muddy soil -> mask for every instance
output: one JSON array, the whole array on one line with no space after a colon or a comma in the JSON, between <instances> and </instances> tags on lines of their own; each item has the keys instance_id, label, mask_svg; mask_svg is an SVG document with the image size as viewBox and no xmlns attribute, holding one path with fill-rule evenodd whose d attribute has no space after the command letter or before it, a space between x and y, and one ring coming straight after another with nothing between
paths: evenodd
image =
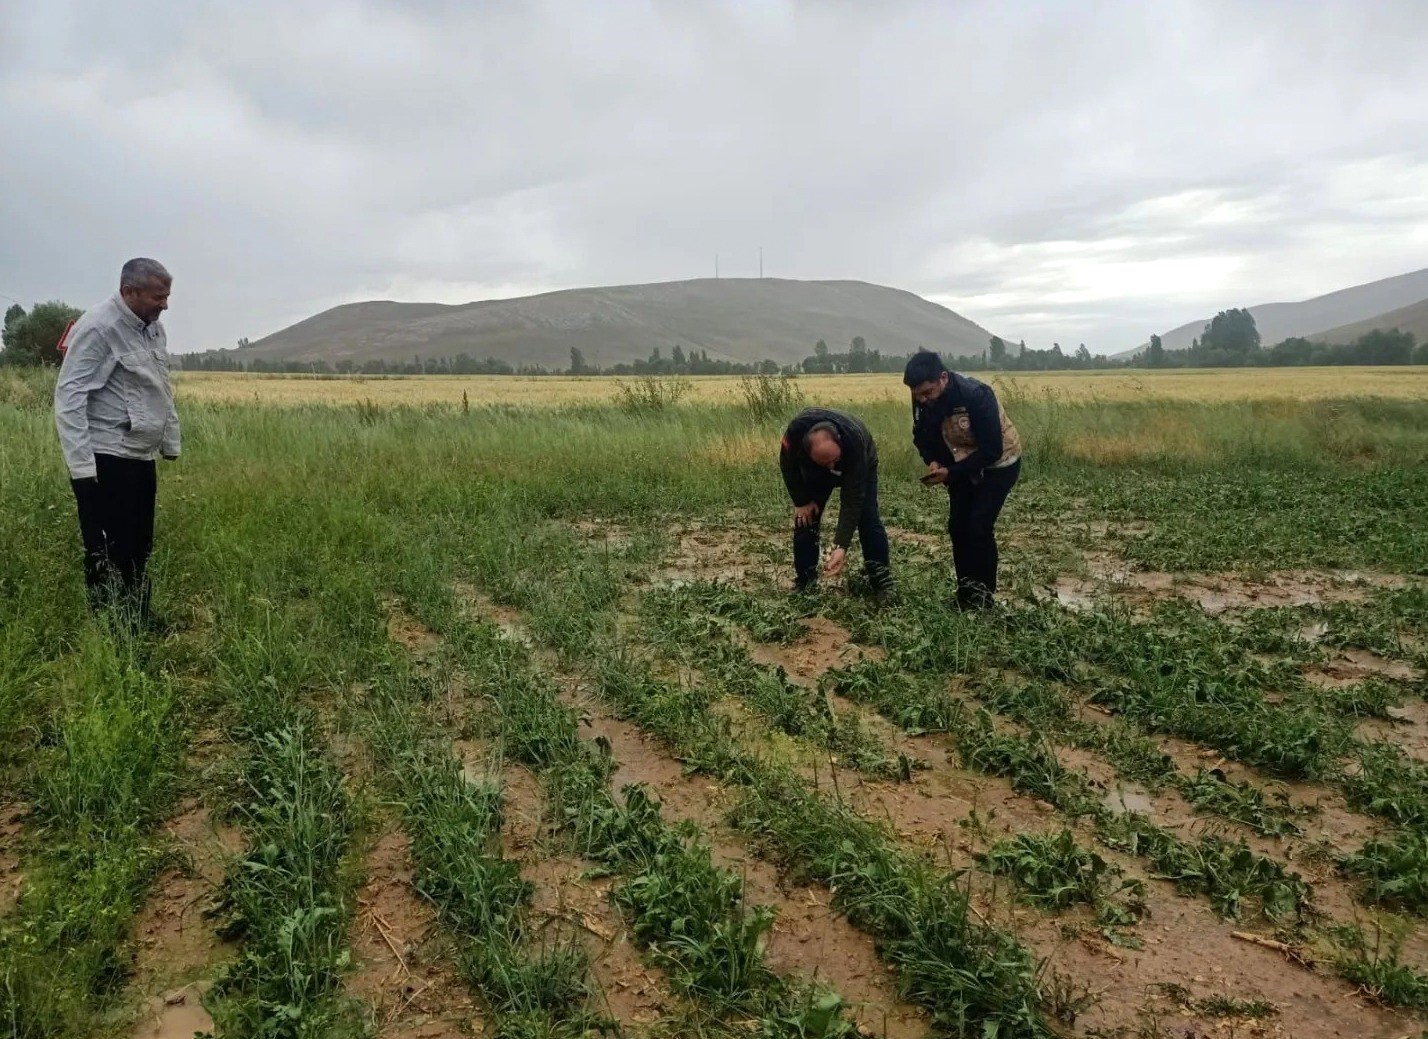
<instances>
[{"instance_id":1,"label":"muddy soil","mask_svg":"<svg viewBox=\"0 0 1428 1039\"><path fill-rule=\"evenodd\" d=\"M709 526L692 522L673 532L676 542L676 549L647 579L652 586L678 586L699 581L719 581L740 582L757 577L768 581L784 576L772 560L779 557L780 543L764 530L750 528Z\"/></svg>"},{"instance_id":2,"label":"muddy soil","mask_svg":"<svg viewBox=\"0 0 1428 1039\"><path fill-rule=\"evenodd\" d=\"M1325 688L1343 688L1377 678L1406 683L1418 682L1424 678L1424 674L1419 668L1404 662L1383 657L1367 650L1356 648L1345 648L1327 663L1305 667L1302 672L1307 681Z\"/></svg>"},{"instance_id":3,"label":"muddy soil","mask_svg":"<svg viewBox=\"0 0 1428 1039\"><path fill-rule=\"evenodd\" d=\"M163 827L182 861L164 870L156 880L148 900L135 919L133 989L142 1004L142 1013L132 1034L138 1039L190 1039L197 1032L212 1031L213 1022L201 1002L219 963L233 951L218 938L212 921L207 915L223 879L227 861L242 851L242 836L236 829L214 823L206 807L190 803Z\"/></svg>"},{"instance_id":4,"label":"muddy soil","mask_svg":"<svg viewBox=\"0 0 1428 1039\"><path fill-rule=\"evenodd\" d=\"M906 748L928 766L909 784L879 782L848 774L840 788L862 815L884 819L903 840L921 847L952 868L970 869L973 854L999 835L1060 829L1061 821L1051 806L1013 792L1009 783L961 770L940 738L917 738ZM1092 752L1061 745L1055 749L1062 764L1085 774L1105 795L1108 808L1143 812L1159 824L1188 838L1209 830L1245 840L1256 852L1283 860L1311 876L1319 909L1346 923L1363 914L1352 898L1352 886L1326 865L1307 871L1293 862L1293 850L1304 842L1260 837L1244 827L1200 813L1173 790L1151 793L1120 782L1112 765ZM1152 935L1144 950L1130 955L1100 939L1077 939L1077 950L1067 953L1064 937L1039 925L1031 932L1043 936L1038 953L1075 962L1089 949L1092 957L1118 964L1134 961L1127 985L1146 968L1173 982L1182 970L1197 970L1206 964L1246 962L1245 971L1263 967L1262 949L1234 939L1228 926L1205 905L1180 897L1169 884L1151 884L1150 913L1174 917L1178 929L1193 927L1198 937L1196 949L1185 953L1178 942ZM803 681L813 681L851 649L846 631L828 620L814 618L807 638L790 646L760 646L757 656L762 662L780 666ZM1374 826L1350 812L1335 793L1321 789L1318 799L1328 800L1351 850ZM1214 753L1185 743L1167 749L1189 770L1226 765ZM1261 975L1235 973L1228 977L1253 981L1257 995L1238 998L1269 998L1263 992L1286 992L1278 967ZM1125 1024L1127 1018L1104 1004L1085 1019L1089 1022ZM1117 857L1128 875L1145 877L1145 865L1125 857ZM1210 1026L1214 1021L1196 1022L1192 1014L1172 1013L1187 1026ZM1326 977L1332 1002L1346 986ZM1301 1034L1350 1035L1351 1031L1331 1031ZM1289 982L1289 989L1297 993L1303 982ZM1206 975L1206 982L1223 982L1217 975ZM1347 1027L1344 1019L1331 1027Z\"/></svg>"},{"instance_id":5,"label":"muddy soil","mask_svg":"<svg viewBox=\"0 0 1428 1039\"><path fill-rule=\"evenodd\" d=\"M1366 1005L1345 982L1289 964L1272 950L1233 937L1234 925L1217 917L1206 903L1178 895L1168 883L1150 880L1146 884L1149 915L1136 929L1145 944L1139 951L1118 948L1066 920L1019 908L993 889L984 908L990 919L1004 916L1028 945L1076 983L1099 993L1100 1003L1082 1016L1076 1033L1135 1028L1154 1001L1147 984L1182 984L1198 996L1217 994L1272 1001L1281 1011L1266 1033L1309 1037L1390 1036L1412 1034L1406 1018ZM660 793L668 818L695 820L711 837L717 860L744 875L749 899L777 906L781 919L769 948L770 962L779 969L819 973L858 1007L860 1020L879 1031L887 1007L889 1034L919 1034L924 1023L915 1009L897 1003L891 979L866 938L828 910L829 892L818 887L794 889L782 884L776 870L751 855L721 821L727 793L703 777L691 776L654 741L606 713L575 681L565 680L566 697L583 712L590 735L608 739L619 766L614 785L641 781ZM1059 829L1062 822L1051 807L1013 792L1006 782L964 772L949 758L944 741L921 737L912 742L929 767L910 783L880 783L842 772L839 789L863 815L886 820L901 839L956 868L971 867L974 853L1001 834ZM847 634L830 622L818 621L806 639L790 647L768 647L764 662L781 666L806 683L842 660ZM1181 1009L1161 1007L1162 1019L1210 1034L1224 1022L1201 1020ZM1109 765L1088 755L1066 763L1083 766L1113 795L1115 780ZM1176 798L1167 798L1159 811L1191 820L1195 813ZM1133 860L1120 863L1129 876L1143 876L1143 866ZM1116 794L1129 809L1138 792L1121 790Z\"/></svg>"},{"instance_id":6,"label":"muddy soil","mask_svg":"<svg viewBox=\"0 0 1428 1039\"><path fill-rule=\"evenodd\" d=\"M440 638L422 623L404 612L394 599L383 604L388 617L387 629L389 638L394 642L418 657L426 656L437 649L440 644Z\"/></svg>"},{"instance_id":7,"label":"muddy soil","mask_svg":"<svg viewBox=\"0 0 1428 1039\"><path fill-rule=\"evenodd\" d=\"M793 682L811 686L828 670L851 665L865 659L882 660L886 654L878 647L865 647L855 643L846 629L826 618L815 615L804 620L806 634L793 644L785 645L747 642L748 653L755 662L768 666L783 668Z\"/></svg>"},{"instance_id":8,"label":"muddy soil","mask_svg":"<svg viewBox=\"0 0 1428 1039\"><path fill-rule=\"evenodd\" d=\"M1254 580L1235 573L1171 573L1136 569L1117 556L1103 551L1092 551L1086 555L1087 575L1060 575L1051 590L1056 600L1069 609L1087 609L1104 600L1118 600L1142 609L1155 602L1175 598L1191 600L1211 615L1240 610L1310 606L1338 602L1362 602L1378 589L1404 587L1409 580L1399 575L1359 571L1295 570L1269 572Z\"/></svg>"},{"instance_id":9,"label":"muddy soil","mask_svg":"<svg viewBox=\"0 0 1428 1039\"><path fill-rule=\"evenodd\" d=\"M1076 914L1055 916L1016 907L1005 884L970 871L966 876L980 896L976 901L985 917L1013 930L1030 949L1077 986L1099 994L1099 1002L1077 1021L1076 1034L1091 1034L1090 1029L1132 1028L1150 1004L1148 986L1179 983L1200 996L1216 994L1269 1001L1280 1007L1281 1034L1298 1037L1400 1036L1411 1033L1407 1017L1368 1006L1345 982L1285 962L1283 955L1234 937L1234 930L1268 926L1236 924L1219 918L1204 901L1179 895L1169 883L1148 878L1145 863L1098 848L1102 856L1145 884L1146 917L1128 933L1144 943L1141 950L1116 947L1084 918L1078 926ZM922 848L952 869L973 870L976 853L995 840L1023 832L1057 832L1064 824L1051 806L1014 792L1006 781L964 772L928 747L920 752L931 767L908 784L870 782L846 775L842 782L852 804L866 817L884 819L905 842ZM1146 797L1163 822L1194 824L1194 811L1173 795ZM1179 1012L1166 1016L1214 1036L1217 1020ZM1067 766L1087 765L1103 782L1110 778L1109 767L1093 759L1079 760L1073 752ZM1353 914L1352 906L1323 904L1322 908ZM1084 831L1078 838L1083 845L1093 846ZM1140 807L1131 791L1127 807Z\"/></svg>"},{"instance_id":10,"label":"muddy soil","mask_svg":"<svg viewBox=\"0 0 1428 1039\"><path fill-rule=\"evenodd\" d=\"M926 1034L926 1019L918 1009L897 1000L893 975L878 959L871 940L829 909L831 894L825 887L784 884L775 868L750 853L722 821L729 795L714 781L686 774L682 765L636 727L609 716L597 702L572 685L566 695L586 719L586 735L607 739L618 766L611 783L617 791L630 784L643 783L660 796L665 817L673 821L692 820L708 834L716 863L741 875L749 903L773 906L778 914L766 951L767 963L778 972L819 978L840 993L851 1007L857 1022L889 1039L910 1039Z\"/></svg>"},{"instance_id":11,"label":"muddy soil","mask_svg":"<svg viewBox=\"0 0 1428 1039\"><path fill-rule=\"evenodd\" d=\"M383 832L367 855L367 880L359 890L352 943L355 970L346 983L348 992L369 1006L381 1038L398 1038L447 1039L483 1033L470 993L447 965L451 949L438 933L435 908L413 888L409 838L398 828Z\"/></svg>"},{"instance_id":12,"label":"muddy soil","mask_svg":"<svg viewBox=\"0 0 1428 1039\"><path fill-rule=\"evenodd\" d=\"M1356 726L1355 735L1366 742L1383 741L1394 743L1408 756L1422 762L1428 762L1428 701L1409 699L1401 707L1389 708L1389 719L1366 719Z\"/></svg>"},{"instance_id":13,"label":"muddy soil","mask_svg":"<svg viewBox=\"0 0 1428 1039\"><path fill-rule=\"evenodd\" d=\"M563 933L583 941L590 955L591 977L603 1003L601 1009L635 1034L657 1023L679 1003L660 971L643 963L639 949L631 942L625 922L608 898L613 879L588 877L593 864L573 855L552 853L543 847L547 833L544 802L538 780L525 768L507 766L502 773L502 791L506 815L502 838L505 855L522 863L522 876L534 885L533 920L536 929L547 930L554 924Z\"/></svg>"},{"instance_id":14,"label":"muddy soil","mask_svg":"<svg viewBox=\"0 0 1428 1039\"><path fill-rule=\"evenodd\" d=\"M23 886L23 875L20 868L21 854L21 840L24 821L29 811L28 806L12 802L0 805L0 915L8 913L18 899Z\"/></svg>"}]
</instances>

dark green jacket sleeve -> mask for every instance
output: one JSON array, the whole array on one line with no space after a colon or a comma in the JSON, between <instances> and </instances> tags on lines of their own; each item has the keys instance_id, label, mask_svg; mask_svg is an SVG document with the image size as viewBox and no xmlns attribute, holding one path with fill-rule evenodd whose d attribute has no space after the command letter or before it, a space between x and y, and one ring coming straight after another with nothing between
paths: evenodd
<instances>
[{"instance_id":1,"label":"dark green jacket sleeve","mask_svg":"<svg viewBox=\"0 0 1428 1039\"><path fill-rule=\"evenodd\" d=\"M866 484L868 473L868 455L861 444L851 443L845 445L839 521L834 538L834 546L844 549L848 548L861 520L866 494Z\"/></svg>"}]
</instances>

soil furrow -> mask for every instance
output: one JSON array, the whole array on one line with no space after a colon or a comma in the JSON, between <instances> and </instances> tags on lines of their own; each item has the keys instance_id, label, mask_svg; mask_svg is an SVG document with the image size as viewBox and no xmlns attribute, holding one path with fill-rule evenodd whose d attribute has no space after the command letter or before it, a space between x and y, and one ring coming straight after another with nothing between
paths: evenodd
<instances>
[{"instance_id":1,"label":"soil furrow","mask_svg":"<svg viewBox=\"0 0 1428 1039\"><path fill-rule=\"evenodd\" d=\"M206 807L191 802L163 827L164 835L172 842L179 861L164 870L155 881L147 901L135 919L135 953L132 988L142 1005L142 1013L133 1033L137 1039L188 1039L196 1033L212 1031L214 1023L201 1002L219 963L234 948L220 940L207 913L222 884L227 861L242 851L242 836L236 829L215 823Z\"/></svg>"}]
</instances>

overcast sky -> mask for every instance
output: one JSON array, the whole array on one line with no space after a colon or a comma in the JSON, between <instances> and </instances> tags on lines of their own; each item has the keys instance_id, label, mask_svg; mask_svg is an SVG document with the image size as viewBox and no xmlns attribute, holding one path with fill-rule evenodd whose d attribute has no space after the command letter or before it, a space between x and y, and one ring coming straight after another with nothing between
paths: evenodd
<instances>
[{"instance_id":1,"label":"overcast sky","mask_svg":"<svg viewBox=\"0 0 1428 1039\"><path fill-rule=\"evenodd\" d=\"M756 275L760 245L770 276L862 279L916 291L1014 339L1112 352L1222 307L1298 298L1428 266L1428 1L1246 0L1242 2L891 2L594 2L227 0L0 0L0 295L91 304L113 290L123 259L152 254L175 272L169 344L180 352L254 339L336 303L373 298L454 302L589 285L711 276L717 251L724 276Z\"/></svg>"}]
</instances>

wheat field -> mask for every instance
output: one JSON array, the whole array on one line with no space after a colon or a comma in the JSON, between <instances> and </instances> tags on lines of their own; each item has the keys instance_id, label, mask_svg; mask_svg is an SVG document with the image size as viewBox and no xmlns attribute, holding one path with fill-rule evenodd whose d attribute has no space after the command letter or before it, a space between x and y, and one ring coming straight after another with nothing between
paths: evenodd
<instances>
[{"instance_id":1,"label":"wheat field","mask_svg":"<svg viewBox=\"0 0 1428 1039\"><path fill-rule=\"evenodd\" d=\"M1160 400L1210 402L1286 399L1315 400L1352 396L1428 401L1428 367L1198 369L1161 371L989 373L986 380L1013 397L1050 398L1067 402ZM616 400L622 380L608 377L433 376L387 377L274 375L230 373L184 372L177 375L178 392L182 401L287 405L320 403L398 405L461 404L464 397L472 406L493 403L535 405L599 404ZM905 399L906 392L896 374L801 376L799 382L810 401L863 404ZM731 402L740 399L738 377L707 376L690 378L690 403Z\"/></svg>"}]
</instances>

